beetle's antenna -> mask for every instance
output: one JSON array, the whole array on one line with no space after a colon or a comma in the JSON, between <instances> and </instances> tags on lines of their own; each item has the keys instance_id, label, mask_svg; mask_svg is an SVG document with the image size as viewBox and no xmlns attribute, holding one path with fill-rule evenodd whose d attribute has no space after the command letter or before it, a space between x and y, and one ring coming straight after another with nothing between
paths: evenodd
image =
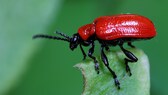
<instances>
[{"instance_id":1,"label":"beetle's antenna","mask_svg":"<svg viewBox=\"0 0 168 95\"><path fill-rule=\"evenodd\" d=\"M57 32L53 32L60 35L68 39L70 39L70 37L65 34L61 32L55 31Z\"/></svg>"},{"instance_id":2,"label":"beetle's antenna","mask_svg":"<svg viewBox=\"0 0 168 95\"><path fill-rule=\"evenodd\" d=\"M61 40L65 41L70 42L70 37L69 39L67 38L62 38L54 36L47 35L41 34L36 34L38 35L34 35L33 38L33 39L40 38L44 38L57 40Z\"/></svg>"}]
</instances>

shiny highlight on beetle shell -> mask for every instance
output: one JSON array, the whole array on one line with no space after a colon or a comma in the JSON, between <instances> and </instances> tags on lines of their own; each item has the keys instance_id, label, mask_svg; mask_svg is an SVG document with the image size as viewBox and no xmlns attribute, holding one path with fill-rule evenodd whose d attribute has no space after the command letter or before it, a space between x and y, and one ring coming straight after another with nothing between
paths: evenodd
<instances>
[{"instance_id":1,"label":"shiny highlight on beetle shell","mask_svg":"<svg viewBox=\"0 0 168 95\"><path fill-rule=\"evenodd\" d=\"M156 31L153 23L147 18L142 16L129 14L124 14L126 15L118 16L112 16L107 18L103 18L99 19L100 20L96 22L96 32L95 32L98 38L105 40L111 40L119 38L130 38L128 37L137 38L151 38L155 36L156 35Z\"/></svg>"}]
</instances>

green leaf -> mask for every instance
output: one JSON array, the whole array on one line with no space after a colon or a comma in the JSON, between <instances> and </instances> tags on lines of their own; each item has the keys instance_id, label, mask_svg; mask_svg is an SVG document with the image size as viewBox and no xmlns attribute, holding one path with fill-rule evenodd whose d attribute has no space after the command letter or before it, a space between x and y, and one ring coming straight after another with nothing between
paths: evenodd
<instances>
[{"instance_id":1,"label":"green leaf","mask_svg":"<svg viewBox=\"0 0 168 95\"><path fill-rule=\"evenodd\" d=\"M122 51L114 51L106 52L106 54L108 58L110 66L116 73L120 82L121 89L119 91L117 88L114 83L114 82L113 78L111 74L108 70L103 64L100 58L101 57L97 57L98 61L99 59L100 67L100 74L96 74L96 72L94 69L94 62L92 61L87 60L80 63L74 66L81 70L84 80L84 87L82 95L150 95L150 84L149 65L148 58L144 53L142 50L136 49L127 49L129 50L137 56L139 60L135 63L129 63L130 69L131 67L132 76L129 76L127 72L126 74L124 60L123 60L126 56L124 55Z\"/></svg>"}]
</instances>

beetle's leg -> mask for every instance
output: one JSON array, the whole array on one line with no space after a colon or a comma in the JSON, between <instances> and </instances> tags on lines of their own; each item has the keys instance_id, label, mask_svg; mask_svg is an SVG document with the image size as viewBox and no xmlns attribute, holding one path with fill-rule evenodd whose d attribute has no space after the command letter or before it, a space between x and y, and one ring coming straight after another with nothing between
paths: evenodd
<instances>
[{"instance_id":1,"label":"beetle's leg","mask_svg":"<svg viewBox=\"0 0 168 95\"><path fill-rule=\"evenodd\" d=\"M108 69L112 75L114 79L115 84L118 88L119 90L120 88L120 84L117 78L117 75L115 73L109 66L108 60L104 52L104 48L105 47L101 46L101 58L104 64Z\"/></svg>"},{"instance_id":2,"label":"beetle's leg","mask_svg":"<svg viewBox=\"0 0 168 95\"><path fill-rule=\"evenodd\" d=\"M97 58L92 55L94 51L94 42L91 43L91 48L89 49L88 56L94 60L95 65L95 69L97 72L98 75L99 73L99 64L97 60L95 59Z\"/></svg>"},{"instance_id":3,"label":"beetle's leg","mask_svg":"<svg viewBox=\"0 0 168 95\"><path fill-rule=\"evenodd\" d=\"M80 48L82 52L83 56L83 60L87 59L86 58L86 54L83 49L81 44L80 43Z\"/></svg>"},{"instance_id":4,"label":"beetle's leg","mask_svg":"<svg viewBox=\"0 0 168 95\"><path fill-rule=\"evenodd\" d=\"M108 46L106 46L105 49L107 51L109 51L110 50Z\"/></svg>"},{"instance_id":5,"label":"beetle's leg","mask_svg":"<svg viewBox=\"0 0 168 95\"><path fill-rule=\"evenodd\" d=\"M126 43L129 44L127 45L133 48L135 48L134 44L133 46L131 42Z\"/></svg>"},{"instance_id":6,"label":"beetle's leg","mask_svg":"<svg viewBox=\"0 0 168 95\"><path fill-rule=\"evenodd\" d=\"M131 77L132 74L130 68L128 64L128 62L137 62L138 60L138 59L134 54L127 50L123 48L123 44L121 45L120 46L121 49L128 58L125 58L126 71L128 72Z\"/></svg>"}]
</instances>

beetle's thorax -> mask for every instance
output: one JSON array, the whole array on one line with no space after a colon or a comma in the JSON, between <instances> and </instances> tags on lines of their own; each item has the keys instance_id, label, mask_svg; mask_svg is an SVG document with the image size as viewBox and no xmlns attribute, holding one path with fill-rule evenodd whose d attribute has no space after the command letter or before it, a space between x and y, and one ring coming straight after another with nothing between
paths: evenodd
<instances>
[{"instance_id":1,"label":"beetle's thorax","mask_svg":"<svg viewBox=\"0 0 168 95\"><path fill-rule=\"evenodd\" d=\"M88 40L91 36L95 34L95 24L93 23L89 24L87 24L83 26L78 29L78 33L83 40Z\"/></svg>"}]
</instances>

